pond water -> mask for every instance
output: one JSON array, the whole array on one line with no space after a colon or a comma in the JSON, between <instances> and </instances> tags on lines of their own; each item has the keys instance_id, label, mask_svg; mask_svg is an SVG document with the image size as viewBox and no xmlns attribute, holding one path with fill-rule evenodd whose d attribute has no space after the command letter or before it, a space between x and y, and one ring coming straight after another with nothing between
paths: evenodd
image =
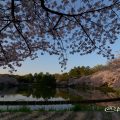
<instances>
[{"instance_id":1,"label":"pond water","mask_svg":"<svg viewBox=\"0 0 120 120\"><path fill-rule=\"evenodd\" d=\"M1 88L0 89L0 101L58 101L56 100L61 101L71 100L73 101L80 100L95 99L112 98L119 97L119 95L114 92L105 92L98 90L97 90L93 88L85 88L81 87L76 89L74 88L42 88L41 86L37 85L20 85L22 86L12 87L5 86ZM30 107L32 109L45 109L47 110L52 109L61 110L65 109L69 109L74 106L70 104L64 104L62 105L32 105L27 107ZM104 106L111 105L116 105L116 106L120 105L120 102L116 102L112 103L113 102L109 103L102 103L98 105L106 105ZM1 105L0 108L1 109L14 108L18 108L21 106L11 106Z\"/></svg>"}]
</instances>

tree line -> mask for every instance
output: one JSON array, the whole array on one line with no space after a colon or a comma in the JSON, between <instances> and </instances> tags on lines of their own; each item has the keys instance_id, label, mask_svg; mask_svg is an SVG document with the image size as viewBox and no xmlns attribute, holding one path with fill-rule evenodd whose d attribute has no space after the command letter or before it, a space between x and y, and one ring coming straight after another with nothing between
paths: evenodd
<instances>
[{"instance_id":1,"label":"tree line","mask_svg":"<svg viewBox=\"0 0 120 120\"><path fill-rule=\"evenodd\" d=\"M88 66L81 66L80 68L80 66L72 68L70 71L62 74L54 74L56 79L61 81L68 80L71 78L79 78L83 76L85 76L92 75L92 74L102 70L104 70L108 67L105 65L97 65L93 67L92 68Z\"/></svg>"},{"instance_id":2,"label":"tree line","mask_svg":"<svg viewBox=\"0 0 120 120\"><path fill-rule=\"evenodd\" d=\"M16 76L17 81L21 84L25 84L24 83L28 84L35 83L40 85L44 87L52 87L56 85L56 80L54 76L55 75L52 75L48 73L45 74L41 72L39 73L35 73L34 75L30 74L29 74L22 76Z\"/></svg>"},{"instance_id":3,"label":"tree line","mask_svg":"<svg viewBox=\"0 0 120 120\"><path fill-rule=\"evenodd\" d=\"M60 74L56 73L55 74L45 73L45 74L41 72L39 73L35 73L34 75L30 74L29 74L22 76L16 76L17 81L20 83L35 83L43 85L41 86L46 86L50 87L48 86L54 87L56 84L57 79L59 81L69 80L71 78L81 78L79 77L90 75L101 70L103 70L107 67L104 65L97 65L93 67L92 68L88 66L81 66L80 68L80 66L72 68L70 71Z\"/></svg>"}]
</instances>

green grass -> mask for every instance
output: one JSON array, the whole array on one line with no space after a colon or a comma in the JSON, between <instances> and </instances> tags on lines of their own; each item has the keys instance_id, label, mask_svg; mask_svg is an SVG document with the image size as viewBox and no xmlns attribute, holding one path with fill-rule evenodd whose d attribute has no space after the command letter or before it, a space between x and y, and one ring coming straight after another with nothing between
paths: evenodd
<instances>
[{"instance_id":1,"label":"green grass","mask_svg":"<svg viewBox=\"0 0 120 120\"><path fill-rule=\"evenodd\" d=\"M88 105L84 104L77 104L75 105L71 108L70 109L58 110L52 109L48 110L40 109L36 110L32 110L28 107L24 106L17 109L10 109L10 108L5 110L1 109L0 112L26 112L39 111L39 112L48 111L48 112L51 111L59 112L72 111L104 111L105 107L96 105L94 104L86 104Z\"/></svg>"},{"instance_id":2,"label":"green grass","mask_svg":"<svg viewBox=\"0 0 120 120\"><path fill-rule=\"evenodd\" d=\"M1 108L0 112L32 112L32 110L28 107L25 106L21 107L17 109L13 109L9 108L4 110L2 109Z\"/></svg>"},{"instance_id":3,"label":"green grass","mask_svg":"<svg viewBox=\"0 0 120 120\"><path fill-rule=\"evenodd\" d=\"M100 106L93 104L87 104L89 105L83 104L78 104L74 105L74 107L70 110L73 111L104 111L105 107L104 106Z\"/></svg>"}]
</instances>

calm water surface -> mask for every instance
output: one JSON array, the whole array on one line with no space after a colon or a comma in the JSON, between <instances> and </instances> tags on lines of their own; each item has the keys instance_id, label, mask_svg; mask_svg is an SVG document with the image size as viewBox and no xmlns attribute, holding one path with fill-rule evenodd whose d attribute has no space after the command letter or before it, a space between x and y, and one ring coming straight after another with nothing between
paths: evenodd
<instances>
[{"instance_id":1,"label":"calm water surface","mask_svg":"<svg viewBox=\"0 0 120 120\"><path fill-rule=\"evenodd\" d=\"M27 85L24 85L16 87L11 87L5 86L1 88L0 89L0 101L58 101L64 100L62 101L70 100L74 100L72 101L79 100L94 99L109 98L118 97L118 94L117 94L113 92L103 92L99 90L97 90L93 88L89 89L85 88L79 88L75 89L71 88L42 88L41 86L37 85L31 86ZM47 109L45 110L53 109L60 110L65 109L69 109L74 106L70 104L66 104L62 105L40 105L28 106L32 109ZM1 107L0 105L0 109L8 109L8 107L11 108L18 108L21 106L10 106L2 105ZM120 105L120 103L119 102L116 102L112 103L103 103L100 105Z\"/></svg>"}]
</instances>

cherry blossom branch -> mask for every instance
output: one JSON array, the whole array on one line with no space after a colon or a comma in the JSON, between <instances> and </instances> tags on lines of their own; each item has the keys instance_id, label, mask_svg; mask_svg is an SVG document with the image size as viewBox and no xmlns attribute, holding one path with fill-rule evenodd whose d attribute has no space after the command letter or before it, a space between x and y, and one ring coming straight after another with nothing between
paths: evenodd
<instances>
[{"instance_id":1,"label":"cherry blossom branch","mask_svg":"<svg viewBox=\"0 0 120 120\"><path fill-rule=\"evenodd\" d=\"M0 33L11 24L11 21L5 25L1 30L0 28Z\"/></svg>"},{"instance_id":2,"label":"cherry blossom branch","mask_svg":"<svg viewBox=\"0 0 120 120\"><path fill-rule=\"evenodd\" d=\"M76 18L77 17L74 17L76 21L80 26L86 35L94 46L95 46L96 48L95 43L90 37L86 31L84 27Z\"/></svg>"},{"instance_id":3,"label":"cherry blossom branch","mask_svg":"<svg viewBox=\"0 0 120 120\"><path fill-rule=\"evenodd\" d=\"M63 16L64 15L61 15L53 28L54 30L56 28Z\"/></svg>"},{"instance_id":4,"label":"cherry blossom branch","mask_svg":"<svg viewBox=\"0 0 120 120\"><path fill-rule=\"evenodd\" d=\"M5 51L1 43L0 44L1 52L3 53L5 60L6 64L8 64L8 59Z\"/></svg>"},{"instance_id":5,"label":"cherry blossom branch","mask_svg":"<svg viewBox=\"0 0 120 120\"><path fill-rule=\"evenodd\" d=\"M96 48L100 50L105 54L106 54L105 51L104 51L97 46L96 45L95 41L93 41L87 32L82 24L78 21L76 17L74 17L76 21L81 27L83 31L91 42L95 49Z\"/></svg>"},{"instance_id":6,"label":"cherry blossom branch","mask_svg":"<svg viewBox=\"0 0 120 120\"><path fill-rule=\"evenodd\" d=\"M29 54L31 54L31 49L26 39L22 33L18 28L14 22L14 25L17 31L23 39L24 40L26 44L28 49L29 49Z\"/></svg>"},{"instance_id":7,"label":"cherry blossom branch","mask_svg":"<svg viewBox=\"0 0 120 120\"><path fill-rule=\"evenodd\" d=\"M67 16L71 17L80 16L84 14L89 13L99 12L103 10L110 9L112 8L110 7L113 7L118 4L120 3L120 2L117 1L119 0L117 0L112 4L108 6L97 9L88 10L84 12L76 14L68 14L60 12L50 9L45 6L45 1L44 0L40 0L41 4L41 6L44 10L54 14L58 15L62 16L60 15Z\"/></svg>"},{"instance_id":8,"label":"cherry blossom branch","mask_svg":"<svg viewBox=\"0 0 120 120\"><path fill-rule=\"evenodd\" d=\"M11 13L13 21L15 20L14 10L15 8L14 4L14 0L11 0Z\"/></svg>"}]
</instances>

